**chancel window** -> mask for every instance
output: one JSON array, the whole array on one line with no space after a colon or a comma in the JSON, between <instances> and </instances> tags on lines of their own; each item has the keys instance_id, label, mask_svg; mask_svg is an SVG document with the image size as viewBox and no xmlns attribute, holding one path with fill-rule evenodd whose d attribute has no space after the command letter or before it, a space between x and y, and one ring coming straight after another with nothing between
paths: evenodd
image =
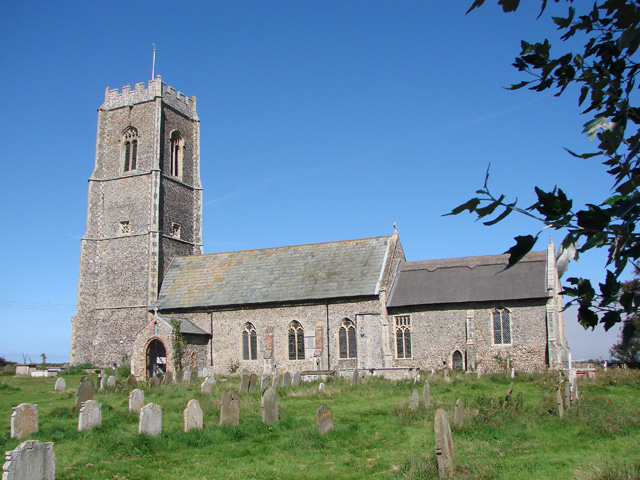
<instances>
[{"instance_id":1,"label":"chancel window","mask_svg":"<svg viewBox=\"0 0 640 480\"><path fill-rule=\"evenodd\" d=\"M183 171L183 162L184 142L180 133L176 130L171 133L170 142L171 146L170 171L170 175L181 178Z\"/></svg>"},{"instance_id":2,"label":"chancel window","mask_svg":"<svg viewBox=\"0 0 640 480\"><path fill-rule=\"evenodd\" d=\"M137 167L138 134L137 128L130 126L123 132L122 145L122 169L125 173L136 169Z\"/></svg>"},{"instance_id":3,"label":"chancel window","mask_svg":"<svg viewBox=\"0 0 640 480\"><path fill-rule=\"evenodd\" d=\"M510 311L504 308L494 309L492 312L493 332L494 344L511 344Z\"/></svg>"},{"instance_id":4,"label":"chancel window","mask_svg":"<svg viewBox=\"0 0 640 480\"><path fill-rule=\"evenodd\" d=\"M357 354L356 339L356 331L354 323L350 320L345 318L340 325L338 333L339 339L339 357L345 359L356 358Z\"/></svg>"},{"instance_id":5,"label":"chancel window","mask_svg":"<svg viewBox=\"0 0 640 480\"><path fill-rule=\"evenodd\" d=\"M242 350L243 360L257 360L257 336L255 327L250 323L246 323L243 328L242 333Z\"/></svg>"},{"instance_id":6,"label":"chancel window","mask_svg":"<svg viewBox=\"0 0 640 480\"><path fill-rule=\"evenodd\" d=\"M305 358L304 343L304 332L303 328L299 322L293 321L290 325L288 331L288 340L289 360L301 360Z\"/></svg>"},{"instance_id":7,"label":"chancel window","mask_svg":"<svg viewBox=\"0 0 640 480\"><path fill-rule=\"evenodd\" d=\"M409 315L402 316L396 316L395 319L396 357L399 359L403 359L412 358L411 345L411 319Z\"/></svg>"}]
</instances>

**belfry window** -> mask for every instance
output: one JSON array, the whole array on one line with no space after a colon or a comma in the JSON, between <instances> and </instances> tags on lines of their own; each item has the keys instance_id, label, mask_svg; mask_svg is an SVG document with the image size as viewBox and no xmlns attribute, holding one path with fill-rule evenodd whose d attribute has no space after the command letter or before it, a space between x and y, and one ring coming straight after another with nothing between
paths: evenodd
<instances>
[{"instance_id":1,"label":"belfry window","mask_svg":"<svg viewBox=\"0 0 640 480\"><path fill-rule=\"evenodd\" d=\"M412 358L411 345L411 319L409 315L395 316L395 326L396 348L396 358L403 359Z\"/></svg>"},{"instance_id":2,"label":"belfry window","mask_svg":"<svg viewBox=\"0 0 640 480\"><path fill-rule=\"evenodd\" d=\"M338 330L339 344L339 357L345 359L356 358L357 354L356 339L356 331L354 323L349 319L345 318L342 322Z\"/></svg>"},{"instance_id":3,"label":"belfry window","mask_svg":"<svg viewBox=\"0 0 640 480\"><path fill-rule=\"evenodd\" d=\"M170 171L170 175L181 178L183 173L183 162L184 142L179 132L176 130L171 133L170 141L171 145Z\"/></svg>"},{"instance_id":4,"label":"belfry window","mask_svg":"<svg viewBox=\"0 0 640 480\"><path fill-rule=\"evenodd\" d=\"M494 344L511 344L510 311L505 308L499 308L492 311L493 334L494 340Z\"/></svg>"},{"instance_id":5,"label":"belfry window","mask_svg":"<svg viewBox=\"0 0 640 480\"><path fill-rule=\"evenodd\" d=\"M242 350L243 360L257 360L257 335L255 327L250 323L246 323L243 328L242 333Z\"/></svg>"},{"instance_id":6,"label":"belfry window","mask_svg":"<svg viewBox=\"0 0 640 480\"><path fill-rule=\"evenodd\" d=\"M123 133L122 144L122 171L125 173L136 169L137 167L138 132L136 128L130 125Z\"/></svg>"},{"instance_id":7,"label":"belfry window","mask_svg":"<svg viewBox=\"0 0 640 480\"><path fill-rule=\"evenodd\" d=\"M289 326L288 334L288 338L289 360L301 360L305 358L304 343L304 332L303 328L299 322L293 321Z\"/></svg>"}]
</instances>

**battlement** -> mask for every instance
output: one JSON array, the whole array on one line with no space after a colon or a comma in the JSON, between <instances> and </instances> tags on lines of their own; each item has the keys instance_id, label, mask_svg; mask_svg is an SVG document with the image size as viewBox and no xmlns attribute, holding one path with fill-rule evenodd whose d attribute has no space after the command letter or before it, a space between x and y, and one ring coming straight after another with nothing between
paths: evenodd
<instances>
[{"instance_id":1,"label":"battlement","mask_svg":"<svg viewBox=\"0 0 640 480\"><path fill-rule=\"evenodd\" d=\"M110 89L108 86L105 91L105 99L101 109L104 110L109 110L151 101L158 97L162 97L164 102L187 116L197 119L196 108L196 96L189 97L162 82L160 75L148 82L148 89L143 82L136 83L132 91L130 85L125 85L121 92L117 89Z\"/></svg>"}]
</instances>

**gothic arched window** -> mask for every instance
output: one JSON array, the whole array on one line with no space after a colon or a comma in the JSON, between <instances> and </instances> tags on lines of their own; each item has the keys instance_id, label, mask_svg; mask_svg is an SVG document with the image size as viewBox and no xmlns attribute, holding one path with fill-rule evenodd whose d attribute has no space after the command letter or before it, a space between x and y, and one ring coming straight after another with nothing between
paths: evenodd
<instances>
[{"instance_id":1,"label":"gothic arched window","mask_svg":"<svg viewBox=\"0 0 640 480\"><path fill-rule=\"evenodd\" d=\"M492 311L493 334L494 344L511 344L511 338L510 311L505 308L497 308Z\"/></svg>"},{"instance_id":2,"label":"gothic arched window","mask_svg":"<svg viewBox=\"0 0 640 480\"><path fill-rule=\"evenodd\" d=\"M288 331L288 338L289 360L301 360L305 358L304 343L304 332L303 328L299 322L295 321L290 323Z\"/></svg>"},{"instance_id":3,"label":"gothic arched window","mask_svg":"<svg viewBox=\"0 0 640 480\"><path fill-rule=\"evenodd\" d=\"M338 330L339 344L339 357L345 359L356 358L357 354L356 337L356 331L354 323L349 319L345 318L342 322Z\"/></svg>"},{"instance_id":4,"label":"gothic arched window","mask_svg":"<svg viewBox=\"0 0 640 480\"><path fill-rule=\"evenodd\" d=\"M122 161L122 169L123 173L137 169L137 158L138 136L138 132L136 128L131 125L124 130L122 138L122 149L121 153Z\"/></svg>"},{"instance_id":5,"label":"gothic arched window","mask_svg":"<svg viewBox=\"0 0 640 480\"><path fill-rule=\"evenodd\" d=\"M405 359L412 358L411 341L411 319L409 315L404 315L394 317L395 327L396 349L396 358L401 359Z\"/></svg>"},{"instance_id":6,"label":"gothic arched window","mask_svg":"<svg viewBox=\"0 0 640 480\"><path fill-rule=\"evenodd\" d=\"M246 323L243 328L242 333L242 350L243 360L257 360L257 335L255 327L250 323Z\"/></svg>"},{"instance_id":7,"label":"gothic arched window","mask_svg":"<svg viewBox=\"0 0 640 480\"><path fill-rule=\"evenodd\" d=\"M183 171L183 161L184 141L180 133L176 130L171 133L170 141L171 145L170 170L170 175L181 178Z\"/></svg>"}]
</instances>

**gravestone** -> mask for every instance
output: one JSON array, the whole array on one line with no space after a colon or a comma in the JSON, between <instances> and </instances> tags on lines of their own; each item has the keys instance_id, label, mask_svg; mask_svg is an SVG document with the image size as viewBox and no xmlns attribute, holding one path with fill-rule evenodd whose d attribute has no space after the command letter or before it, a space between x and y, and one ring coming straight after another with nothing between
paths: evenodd
<instances>
[{"instance_id":1,"label":"gravestone","mask_svg":"<svg viewBox=\"0 0 640 480\"><path fill-rule=\"evenodd\" d=\"M289 388L291 383L291 377L289 372L287 372L284 374L282 386L285 388Z\"/></svg>"},{"instance_id":2,"label":"gravestone","mask_svg":"<svg viewBox=\"0 0 640 480\"><path fill-rule=\"evenodd\" d=\"M454 410L454 424L459 427L463 426L464 420L464 409L463 402L460 398L456 402Z\"/></svg>"},{"instance_id":3,"label":"gravestone","mask_svg":"<svg viewBox=\"0 0 640 480\"><path fill-rule=\"evenodd\" d=\"M439 408L436 412L434 425L435 443L435 448L440 478L446 478L451 476L455 469L455 464L454 447L450 427L445 411Z\"/></svg>"},{"instance_id":4,"label":"gravestone","mask_svg":"<svg viewBox=\"0 0 640 480\"><path fill-rule=\"evenodd\" d=\"M53 451L53 442L42 442L35 440L27 440L13 450L6 452L6 461L2 468L2 480L55 480L55 455Z\"/></svg>"},{"instance_id":5,"label":"gravestone","mask_svg":"<svg viewBox=\"0 0 640 480\"><path fill-rule=\"evenodd\" d=\"M100 392L104 390L107 376L101 373L98 375L97 382L97 388Z\"/></svg>"},{"instance_id":6,"label":"gravestone","mask_svg":"<svg viewBox=\"0 0 640 480\"><path fill-rule=\"evenodd\" d=\"M322 382L321 382L318 387L318 390L324 392L325 390L325 384Z\"/></svg>"},{"instance_id":7,"label":"gravestone","mask_svg":"<svg viewBox=\"0 0 640 480\"><path fill-rule=\"evenodd\" d=\"M323 435L334 428L334 421L332 411L330 407L326 406L320 406L316 412L316 422L319 434Z\"/></svg>"},{"instance_id":8,"label":"gravestone","mask_svg":"<svg viewBox=\"0 0 640 480\"><path fill-rule=\"evenodd\" d=\"M559 418L563 418L564 412L564 410L562 400L562 396L560 386L559 384L557 387L556 385L556 400L558 409L559 417Z\"/></svg>"},{"instance_id":9,"label":"gravestone","mask_svg":"<svg viewBox=\"0 0 640 480\"><path fill-rule=\"evenodd\" d=\"M91 379L85 377L80 383L76 393L76 404L75 409L79 410L83 403L89 400L93 400L95 392L95 388L93 383Z\"/></svg>"},{"instance_id":10,"label":"gravestone","mask_svg":"<svg viewBox=\"0 0 640 480\"><path fill-rule=\"evenodd\" d=\"M249 371L245 368L244 367L241 371L241 376L249 375Z\"/></svg>"},{"instance_id":11,"label":"gravestone","mask_svg":"<svg viewBox=\"0 0 640 480\"><path fill-rule=\"evenodd\" d=\"M240 386L239 389L239 393L243 394L244 393L248 393L249 387L250 378L249 375L245 375L243 374L241 378Z\"/></svg>"},{"instance_id":12,"label":"gravestone","mask_svg":"<svg viewBox=\"0 0 640 480\"><path fill-rule=\"evenodd\" d=\"M144 393L141 389L136 389L131 391L129 395L129 412L134 412L138 413L144 405Z\"/></svg>"},{"instance_id":13,"label":"gravestone","mask_svg":"<svg viewBox=\"0 0 640 480\"><path fill-rule=\"evenodd\" d=\"M568 410L570 408L571 404L571 385L568 381L566 382L565 383L565 397L564 402Z\"/></svg>"},{"instance_id":14,"label":"gravestone","mask_svg":"<svg viewBox=\"0 0 640 480\"><path fill-rule=\"evenodd\" d=\"M576 376L573 381L572 396L572 398L574 402L578 400L579 398L578 381Z\"/></svg>"},{"instance_id":15,"label":"gravestone","mask_svg":"<svg viewBox=\"0 0 640 480\"><path fill-rule=\"evenodd\" d=\"M148 384L150 388L158 388L160 381L157 375L155 375L148 380Z\"/></svg>"},{"instance_id":16,"label":"gravestone","mask_svg":"<svg viewBox=\"0 0 640 480\"><path fill-rule=\"evenodd\" d=\"M450 380L449 371L448 367L445 367L444 370L444 380L449 382Z\"/></svg>"},{"instance_id":17,"label":"gravestone","mask_svg":"<svg viewBox=\"0 0 640 480\"><path fill-rule=\"evenodd\" d=\"M135 376L136 375L130 374L127 378L127 385L131 387L131 386L135 386L137 384L137 380Z\"/></svg>"},{"instance_id":18,"label":"gravestone","mask_svg":"<svg viewBox=\"0 0 640 480\"><path fill-rule=\"evenodd\" d=\"M265 375L264 374L261 378L261 382L260 391L262 392L267 388L269 387L269 380L270 382L269 376Z\"/></svg>"},{"instance_id":19,"label":"gravestone","mask_svg":"<svg viewBox=\"0 0 640 480\"><path fill-rule=\"evenodd\" d=\"M183 383L184 375L184 374L183 370L177 370L175 373L175 383L178 384Z\"/></svg>"},{"instance_id":20,"label":"gravestone","mask_svg":"<svg viewBox=\"0 0 640 480\"><path fill-rule=\"evenodd\" d=\"M351 385L354 386L358 383L358 372L357 368L355 369L354 370L352 376Z\"/></svg>"},{"instance_id":21,"label":"gravestone","mask_svg":"<svg viewBox=\"0 0 640 480\"><path fill-rule=\"evenodd\" d=\"M419 397L418 390L414 388L412 392L409 409L412 411L417 411L419 407Z\"/></svg>"},{"instance_id":22,"label":"gravestone","mask_svg":"<svg viewBox=\"0 0 640 480\"><path fill-rule=\"evenodd\" d=\"M171 371L167 371L164 376L164 384L167 385L173 384L174 381L173 374Z\"/></svg>"},{"instance_id":23,"label":"gravestone","mask_svg":"<svg viewBox=\"0 0 640 480\"><path fill-rule=\"evenodd\" d=\"M154 403L149 403L140 409L139 434L143 434L152 436L156 436L160 434L162 430L162 407Z\"/></svg>"},{"instance_id":24,"label":"gravestone","mask_svg":"<svg viewBox=\"0 0 640 480\"><path fill-rule=\"evenodd\" d=\"M193 384L198 382L198 374L197 370L192 370L190 373L190 379L189 383Z\"/></svg>"},{"instance_id":25,"label":"gravestone","mask_svg":"<svg viewBox=\"0 0 640 480\"><path fill-rule=\"evenodd\" d=\"M431 408L430 407L430 385L428 381L425 381L423 388L423 392L422 397L423 395L423 405L425 409Z\"/></svg>"},{"instance_id":26,"label":"gravestone","mask_svg":"<svg viewBox=\"0 0 640 480\"><path fill-rule=\"evenodd\" d=\"M184 369L183 372L182 383L187 383L188 385L191 381L191 371L188 369Z\"/></svg>"},{"instance_id":27,"label":"gravestone","mask_svg":"<svg viewBox=\"0 0 640 480\"><path fill-rule=\"evenodd\" d=\"M107 387L112 388L114 388L116 385L116 377L112 375L107 378Z\"/></svg>"},{"instance_id":28,"label":"gravestone","mask_svg":"<svg viewBox=\"0 0 640 480\"><path fill-rule=\"evenodd\" d=\"M263 392L261 400L262 418L263 423L269 425L274 423L278 421L279 398L277 392L273 387L269 387Z\"/></svg>"},{"instance_id":29,"label":"gravestone","mask_svg":"<svg viewBox=\"0 0 640 480\"><path fill-rule=\"evenodd\" d=\"M480 379L482 375L482 367L478 367L477 370L477 379Z\"/></svg>"},{"instance_id":30,"label":"gravestone","mask_svg":"<svg viewBox=\"0 0 640 480\"><path fill-rule=\"evenodd\" d=\"M155 375L155 377L157 377L159 385L163 383L164 381L164 373L160 372L157 372Z\"/></svg>"},{"instance_id":31,"label":"gravestone","mask_svg":"<svg viewBox=\"0 0 640 480\"><path fill-rule=\"evenodd\" d=\"M13 412L10 419L10 438L15 438L20 439L38 431L38 425L39 421L38 412L38 405L33 404L23 403L16 407L13 407Z\"/></svg>"},{"instance_id":32,"label":"gravestone","mask_svg":"<svg viewBox=\"0 0 640 480\"><path fill-rule=\"evenodd\" d=\"M298 387L300 383L300 378L301 376L299 371L295 371L292 377L292 386L294 387Z\"/></svg>"},{"instance_id":33,"label":"gravestone","mask_svg":"<svg viewBox=\"0 0 640 480\"><path fill-rule=\"evenodd\" d=\"M210 377L208 377L202 382L201 387L201 392L204 394L211 394L213 386L213 383Z\"/></svg>"},{"instance_id":34,"label":"gravestone","mask_svg":"<svg viewBox=\"0 0 640 480\"><path fill-rule=\"evenodd\" d=\"M239 425L240 398L238 390L233 389L227 389L223 394L221 399L220 426L227 425L233 425L231 426Z\"/></svg>"},{"instance_id":35,"label":"gravestone","mask_svg":"<svg viewBox=\"0 0 640 480\"><path fill-rule=\"evenodd\" d=\"M65 390L66 386L66 380L62 377L61 377L56 380L55 387L54 387L56 391L61 391Z\"/></svg>"},{"instance_id":36,"label":"gravestone","mask_svg":"<svg viewBox=\"0 0 640 480\"><path fill-rule=\"evenodd\" d=\"M89 430L96 426L100 426L102 418L101 413L101 404L94 400L87 400L80 409L78 420L78 431Z\"/></svg>"},{"instance_id":37,"label":"gravestone","mask_svg":"<svg viewBox=\"0 0 640 480\"><path fill-rule=\"evenodd\" d=\"M209 377L213 378L214 377L214 373L213 366L204 366L202 370L202 376L205 377Z\"/></svg>"},{"instance_id":38,"label":"gravestone","mask_svg":"<svg viewBox=\"0 0 640 480\"><path fill-rule=\"evenodd\" d=\"M281 376L276 374L273 378L272 385L272 387L276 388L280 386L281 380Z\"/></svg>"},{"instance_id":39,"label":"gravestone","mask_svg":"<svg viewBox=\"0 0 640 480\"><path fill-rule=\"evenodd\" d=\"M249 378L248 391L250 393L252 393L256 391L257 387L257 375L255 374L251 374Z\"/></svg>"},{"instance_id":40,"label":"gravestone","mask_svg":"<svg viewBox=\"0 0 640 480\"><path fill-rule=\"evenodd\" d=\"M203 412L197 400L193 399L188 402L188 403L183 415L184 415L184 431L187 432L194 429L203 429Z\"/></svg>"}]
</instances>

